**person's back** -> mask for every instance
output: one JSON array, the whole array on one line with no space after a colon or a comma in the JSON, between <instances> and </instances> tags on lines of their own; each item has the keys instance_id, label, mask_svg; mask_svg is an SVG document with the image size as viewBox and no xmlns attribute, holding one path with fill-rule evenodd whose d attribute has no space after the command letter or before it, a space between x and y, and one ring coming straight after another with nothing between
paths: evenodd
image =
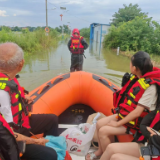
<instances>
[{"instance_id":1,"label":"person's back","mask_svg":"<svg viewBox=\"0 0 160 160\"><path fill-rule=\"evenodd\" d=\"M82 70L83 66L83 60L84 50L88 48L88 45L84 38L81 36L80 35L79 31L78 29L74 29L72 33L72 36L68 43L68 48L71 53L72 53L71 58L71 64L70 71L73 72L76 70L78 71Z\"/></svg>"}]
</instances>

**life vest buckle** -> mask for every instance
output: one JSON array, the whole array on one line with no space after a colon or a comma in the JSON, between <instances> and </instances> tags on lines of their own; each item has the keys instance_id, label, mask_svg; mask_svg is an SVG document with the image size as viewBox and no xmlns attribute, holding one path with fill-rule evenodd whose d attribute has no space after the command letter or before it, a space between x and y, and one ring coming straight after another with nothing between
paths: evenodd
<instances>
[{"instance_id":1,"label":"life vest buckle","mask_svg":"<svg viewBox=\"0 0 160 160\"><path fill-rule=\"evenodd\" d=\"M117 113L119 113L120 108L118 107L114 109L114 114Z\"/></svg>"},{"instance_id":2,"label":"life vest buckle","mask_svg":"<svg viewBox=\"0 0 160 160\"><path fill-rule=\"evenodd\" d=\"M17 124L13 122L9 123L10 126L11 127L17 130L20 128L22 128L22 124Z\"/></svg>"}]
</instances>

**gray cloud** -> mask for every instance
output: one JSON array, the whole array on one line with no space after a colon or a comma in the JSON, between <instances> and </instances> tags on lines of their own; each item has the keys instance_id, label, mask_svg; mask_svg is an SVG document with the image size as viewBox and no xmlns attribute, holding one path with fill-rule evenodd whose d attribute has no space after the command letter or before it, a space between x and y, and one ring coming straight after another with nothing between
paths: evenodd
<instances>
[{"instance_id":1,"label":"gray cloud","mask_svg":"<svg viewBox=\"0 0 160 160\"><path fill-rule=\"evenodd\" d=\"M48 0L48 18L49 26L54 27L64 24L67 24L68 21L73 29L75 27L80 28L85 27L89 27L90 23L96 22L100 23L104 23L108 24L112 18L113 14L118 11L118 9L123 7L123 3L124 4L134 3L132 4L138 3L143 12L148 12L150 17L154 17L152 18L157 21L160 20L159 16L160 14L159 5L160 7L160 1L156 0L129 0L131 1L125 0L71 0ZM18 0L11 0L5 1L0 0L1 2L0 10L5 10L7 13L7 15L12 15L12 18L8 16L9 17L3 17L2 21L1 19L1 24L2 24L6 21L11 21L12 25L15 25L20 24L18 25L23 26L25 24L32 26L45 26L45 0L23 0L23 2ZM69 10L66 14L64 11L60 10L60 6L64 6ZM60 14L63 14L63 21L61 21L60 16ZM18 15L14 17L14 22L13 19L13 14L14 14ZM50 10L55 7L56 7L56 10Z\"/></svg>"}]
</instances>

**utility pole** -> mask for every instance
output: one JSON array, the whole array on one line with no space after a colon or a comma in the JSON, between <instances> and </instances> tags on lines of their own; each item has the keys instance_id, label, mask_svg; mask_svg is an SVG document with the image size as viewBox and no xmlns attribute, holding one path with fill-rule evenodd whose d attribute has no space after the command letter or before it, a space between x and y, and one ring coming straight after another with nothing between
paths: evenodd
<instances>
[{"instance_id":1,"label":"utility pole","mask_svg":"<svg viewBox=\"0 0 160 160\"><path fill-rule=\"evenodd\" d=\"M64 34L63 31L64 33L63 28L63 21L62 23L62 39L64 38ZM61 10L66 10L66 7L60 7ZM63 15L61 13L60 17L61 15L61 20L62 22L62 17Z\"/></svg>"},{"instance_id":2,"label":"utility pole","mask_svg":"<svg viewBox=\"0 0 160 160\"><path fill-rule=\"evenodd\" d=\"M46 1L46 27L48 27L48 13L47 4L47 0Z\"/></svg>"},{"instance_id":3,"label":"utility pole","mask_svg":"<svg viewBox=\"0 0 160 160\"><path fill-rule=\"evenodd\" d=\"M62 40L64 38L63 31L63 21L62 24ZM60 17L61 15L61 22L62 20L63 15L61 13Z\"/></svg>"}]
</instances>

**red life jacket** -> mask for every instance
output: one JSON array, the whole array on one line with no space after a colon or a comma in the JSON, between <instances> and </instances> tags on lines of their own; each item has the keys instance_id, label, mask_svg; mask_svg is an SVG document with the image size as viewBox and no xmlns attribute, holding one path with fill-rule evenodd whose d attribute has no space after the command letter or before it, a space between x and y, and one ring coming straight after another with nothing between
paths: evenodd
<instances>
[{"instance_id":1,"label":"red life jacket","mask_svg":"<svg viewBox=\"0 0 160 160\"><path fill-rule=\"evenodd\" d=\"M14 123L18 126L16 127L23 127L29 129L31 128L29 124L28 107L24 100L24 90L19 84L18 80L15 78L12 80L8 78L9 77L2 73L0 73L0 89L8 92L10 96L11 100L11 107L13 118ZM13 127L14 129L14 126Z\"/></svg>"},{"instance_id":2,"label":"red life jacket","mask_svg":"<svg viewBox=\"0 0 160 160\"><path fill-rule=\"evenodd\" d=\"M2 125L13 135L14 135L12 130L11 129L9 125L2 116L0 113L0 122L2 122Z\"/></svg>"},{"instance_id":3,"label":"red life jacket","mask_svg":"<svg viewBox=\"0 0 160 160\"><path fill-rule=\"evenodd\" d=\"M81 40L84 38L80 36L81 37L71 37L71 43L70 50L72 54L83 54L84 52L84 47L81 42Z\"/></svg>"},{"instance_id":4,"label":"red life jacket","mask_svg":"<svg viewBox=\"0 0 160 160\"><path fill-rule=\"evenodd\" d=\"M126 83L122 89L114 93L113 103L115 108L114 111L114 113L118 113L118 120L120 120L127 116L127 115L135 109L137 105L139 100L142 96L145 91L149 86L153 84L158 84L156 85L160 86L160 69L158 68L153 68L153 71L147 73L138 79L135 75L131 76L129 81ZM124 125L125 126L132 129L139 130L139 126L144 116L148 114L148 111L145 109L141 115L141 116L135 119Z\"/></svg>"}]
</instances>

